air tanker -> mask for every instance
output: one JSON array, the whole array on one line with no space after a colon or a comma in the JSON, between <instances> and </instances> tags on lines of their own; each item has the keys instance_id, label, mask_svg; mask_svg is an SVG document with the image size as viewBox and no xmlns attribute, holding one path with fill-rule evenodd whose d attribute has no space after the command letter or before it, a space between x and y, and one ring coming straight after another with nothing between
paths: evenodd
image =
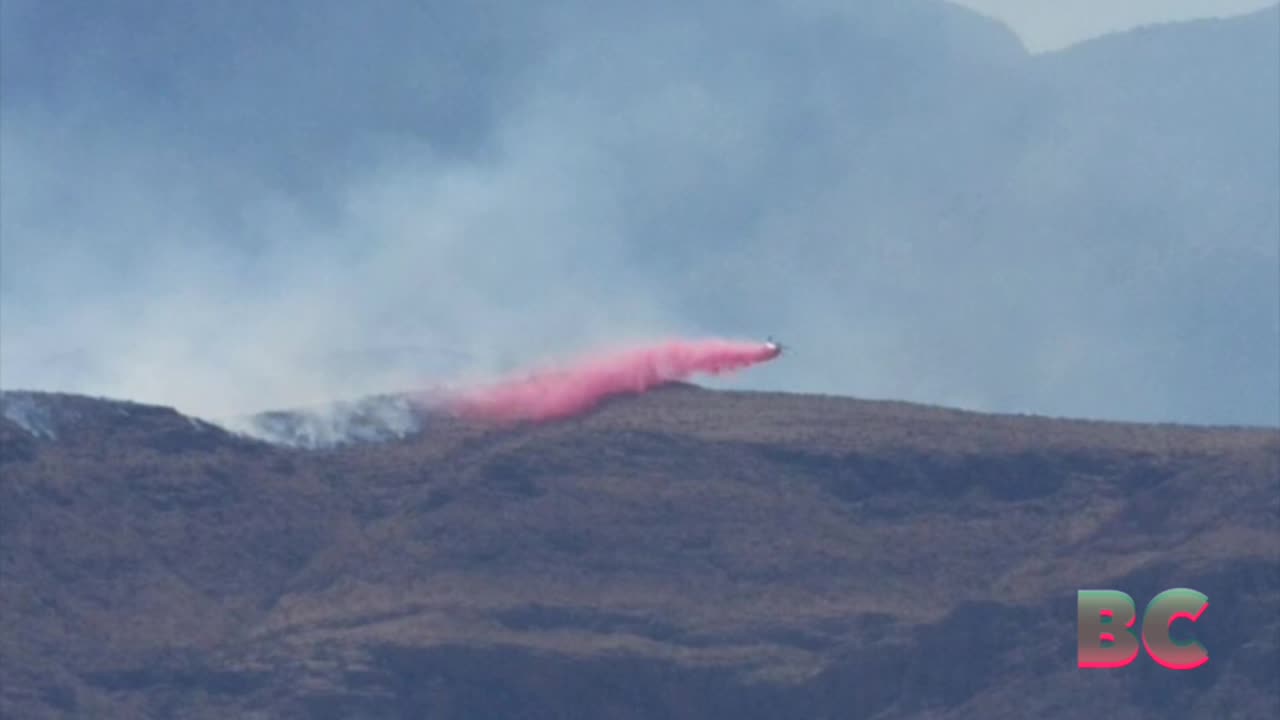
<instances>
[{"instance_id":1,"label":"air tanker","mask_svg":"<svg viewBox=\"0 0 1280 720\"><path fill-rule=\"evenodd\" d=\"M782 343L775 341L773 337L770 336L766 339L765 346L768 352L768 358L771 359L778 357L785 351L785 347Z\"/></svg>"}]
</instances>

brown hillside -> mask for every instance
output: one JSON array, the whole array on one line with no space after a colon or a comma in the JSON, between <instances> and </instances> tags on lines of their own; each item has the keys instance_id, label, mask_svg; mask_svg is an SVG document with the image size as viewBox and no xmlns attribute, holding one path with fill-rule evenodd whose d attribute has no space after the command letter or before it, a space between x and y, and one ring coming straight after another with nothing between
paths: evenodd
<instances>
[{"instance_id":1,"label":"brown hillside","mask_svg":"<svg viewBox=\"0 0 1280 720\"><path fill-rule=\"evenodd\" d=\"M324 451L289 450L242 438L161 408L58 395L23 395L50 425L50 437L0 419L0 714L5 717L646 718L1275 717L1280 704L1280 431L1158 426L995 416L904 404L794 395L720 392L681 387L612 403L591 416L556 424L499 429L428 416L420 433L404 441ZM1144 656L1120 671L1082 671L1075 667L1075 592L1081 588L1122 588L1142 606L1158 591L1180 585L1206 592L1212 605L1194 631L1212 658L1195 672L1166 671Z\"/></svg>"}]
</instances>

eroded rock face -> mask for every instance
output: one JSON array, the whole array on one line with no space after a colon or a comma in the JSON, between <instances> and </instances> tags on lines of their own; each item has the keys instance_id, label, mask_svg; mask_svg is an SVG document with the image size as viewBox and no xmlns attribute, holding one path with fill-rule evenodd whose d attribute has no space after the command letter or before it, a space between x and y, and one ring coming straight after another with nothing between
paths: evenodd
<instances>
[{"instance_id":1,"label":"eroded rock face","mask_svg":"<svg viewBox=\"0 0 1280 720\"><path fill-rule=\"evenodd\" d=\"M0 493L0 629L4 716L377 717L1074 717L1086 711L1124 717L1176 714L1267 716L1277 702L1280 504L1280 433L1270 430L1146 426L984 415L895 403L699 390L629 398L568 422L497 428L437 419L429 431L377 443L310 451L255 442L168 410L69 396L45 396L49 434L4 419ZM1091 587L1123 588L1141 605L1163 588L1193 586L1210 596L1211 608L1195 629L1213 659L1201 670L1174 674L1143 658L1121 671L1088 673L1075 668L1075 591Z\"/></svg>"}]
</instances>

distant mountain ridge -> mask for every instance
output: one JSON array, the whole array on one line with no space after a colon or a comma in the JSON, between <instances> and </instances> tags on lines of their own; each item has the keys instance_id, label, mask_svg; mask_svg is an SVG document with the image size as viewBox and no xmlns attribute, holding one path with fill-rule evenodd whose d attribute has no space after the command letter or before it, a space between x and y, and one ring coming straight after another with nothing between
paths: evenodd
<instances>
[{"instance_id":1,"label":"distant mountain ridge","mask_svg":"<svg viewBox=\"0 0 1280 720\"><path fill-rule=\"evenodd\" d=\"M419 366L438 376L480 357L493 364L591 344L614 330L661 328L779 333L804 351L756 376L761 387L1077 416L1280 425L1280 288L1276 284L1280 134L1280 10L1137 29L1045 54L1028 54L1001 24L942 1L732 3L719 0L604 7L595 2L388 3L388 14L369 18L353 5L280 0L270 12L202 3L181 9L110 3L68 11L54 3L6 3L3 108L15 184L31 191L5 196L5 385L105 387L139 398L151 390L108 339L78 329L111 317L125 346L150 347L129 320L150 303L191 302L158 279L138 288L125 258L168 257L168 231L148 224L173 212L152 189L179 184L189 190L182 220L195 257L226 257L209 266L210 312L160 314L151 329L213 385L171 402L190 408L214 394L232 408L251 406L301 372L308 390L366 380L354 393L399 386ZM284 327L335 297L312 279L331 275L343 283L344 330L296 337ZM218 308L230 305L269 324L259 333L235 330ZM67 283L64 258L84 258L85 297ZM407 218L440 226L438 242L402 232ZM139 204L123 213L100 192L118 186ZM48 339L77 337L87 344L70 359ZM351 24L387 20L383 33L351 37ZM210 332L227 337L218 353L205 352ZM270 363L224 363L241 353ZM290 199L280 213L262 194ZM326 241L302 253L302 237ZM66 191L86 201L63 207ZM39 173L16 169L24 156ZM138 157L123 169L112 157Z\"/></svg>"}]
</instances>

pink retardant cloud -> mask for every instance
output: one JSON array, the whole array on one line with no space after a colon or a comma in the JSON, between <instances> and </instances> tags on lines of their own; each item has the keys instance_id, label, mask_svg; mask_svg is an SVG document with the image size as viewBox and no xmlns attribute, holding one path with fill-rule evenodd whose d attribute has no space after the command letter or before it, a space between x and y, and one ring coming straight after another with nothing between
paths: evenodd
<instances>
[{"instance_id":1,"label":"pink retardant cloud","mask_svg":"<svg viewBox=\"0 0 1280 720\"><path fill-rule=\"evenodd\" d=\"M780 347L771 343L713 340L672 340L653 345L593 355L567 365L460 392L450 401L451 408L461 416L492 421L538 421L565 418L589 410L605 399L613 396L642 393L670 382L683 380L698 374L720 375L773 359L781 353Z\"/></svg>"}]
</instances>

